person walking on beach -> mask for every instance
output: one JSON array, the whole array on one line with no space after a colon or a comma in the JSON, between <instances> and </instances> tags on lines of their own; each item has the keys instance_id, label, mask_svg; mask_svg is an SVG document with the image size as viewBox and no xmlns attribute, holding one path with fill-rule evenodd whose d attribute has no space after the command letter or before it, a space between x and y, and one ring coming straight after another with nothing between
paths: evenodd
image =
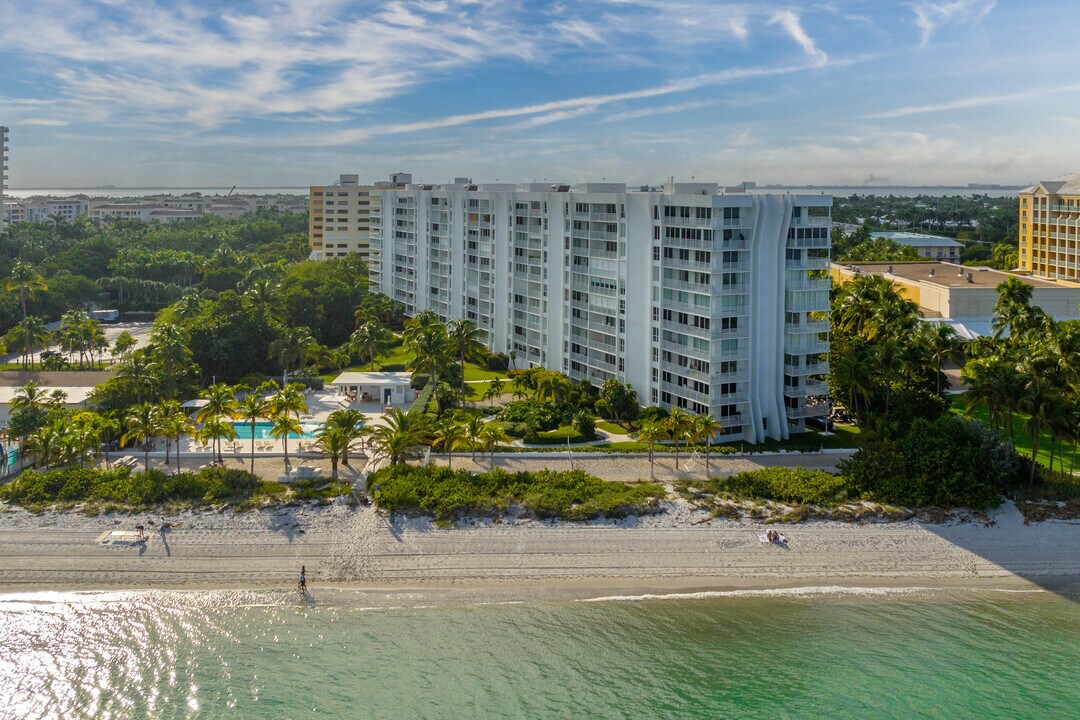
<instances>
[{"instance_id":1,"label":"person walking on beach","mask_svg":"<svg viewBox=\"0 0 1080 720\"><path fill-rule=\"evenodd\" d=\"M306 592L306 577L305 566L302 565L301 568L299 581L298 586L299 589Z\"/></svg>"}]
</instances>

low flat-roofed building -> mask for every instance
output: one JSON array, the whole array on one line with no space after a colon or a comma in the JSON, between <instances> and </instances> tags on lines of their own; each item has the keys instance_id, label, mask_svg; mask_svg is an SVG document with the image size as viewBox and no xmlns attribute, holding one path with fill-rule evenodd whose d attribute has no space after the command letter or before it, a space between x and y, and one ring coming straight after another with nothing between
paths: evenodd
<instances>
[{"instance_id":1,"label":"low flat-roofed building","mask_svg":"<svg viewBox=\"0 0 1080 720\"><path fill-rule=\"evenodd\" d=\"M411 386L412 372L360 372L350 371L342 373L329 384L351 398L352 402L376 402L386 405L403 406L415 400L415 392Z\"/></svg>"},{"instance_id":2,"label":"low flat-roofed building","mask_svg":"<svg viewBox=\"0 0 1080 720\"><path fill-rule=\"evenodd\" d=\"M835 283L845 283L861 275L880 275L896 283L902 295L918 304L925 318L947 320L965 337L988 334L997 297L997 287L1012 275L1033 288L1032 304L1041 308L1055 320L1080 320L1080 284L1066 281L1054 281L1022 274L934 261L921 262L878 262L832 263L830 273Z\"/></svg>"},{"instance_id":3,"label":"low flat-roofed building","mask_svg":"<svg viewBox=\"0 0 1080 720\"><path fill-rule=\"evenodd\" d=\"M71 409L85 407L90 394L94 390L94 386L42 386L38 389L44 393L46 398L58 389L66 394L64 406ZM17 393L21 390L21 386L0 385L0 425L6 423L10 415L10 405Z\"/></svg>"},{"instance_id":4,"label":"low flat-roofed building","mask_svg":"<svg viewBox=\"0 0 1080 720\"><path fill-rule=\"evenodd\" d=\"M946 261L958 261L963 248L963 244L953 239L944 237L903 231L870 232L871 237L889 239L903 246L913 248L921 257Z\"/></svg>"}]
</instances>

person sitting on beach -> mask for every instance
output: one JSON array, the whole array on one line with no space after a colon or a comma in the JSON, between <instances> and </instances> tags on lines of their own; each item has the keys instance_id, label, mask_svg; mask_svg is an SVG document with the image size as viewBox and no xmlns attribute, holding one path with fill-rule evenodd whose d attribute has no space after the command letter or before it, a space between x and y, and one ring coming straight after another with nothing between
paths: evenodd
<instances>
[{"instance_id":1,"label":"person sitting on beach","mask_svg":"<svg viewBox=\"0 0 1080 720\"><path fill-rule=\"evenodd\" d=\"M773 543L778 542L779 538L779 533L773 529L769 529L766 533L766 538L768 542Z\"/></svg>"}]
</instances>

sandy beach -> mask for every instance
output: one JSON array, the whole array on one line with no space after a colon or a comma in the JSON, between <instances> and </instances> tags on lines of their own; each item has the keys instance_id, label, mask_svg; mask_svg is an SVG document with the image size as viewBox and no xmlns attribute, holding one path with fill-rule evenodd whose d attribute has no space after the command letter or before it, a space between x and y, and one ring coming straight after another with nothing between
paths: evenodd
<instances>
[{"instance_id":1,"label":"sandy beach","mask_svg":"<svg viewBox=\"0 0 1080 720\"><path fill-rule=\"evenodd\" d=\"M586 523L519 521L512 523L475 522L442 529L424 519L388 519L373 509L351 507L342 501L325 506L308 504L235 514L208 508L170 516L171 530L159 532L159 519L149 514L88 517L75 513L9 511L0 515L0 568L6 591L85 589L188 588L290 589L303 563L313 591L365 590L382 598L412 593L490 602L638 594L839 585L876 586L983 585L1015 586L1029 579L1043 585L1080 580L1080 522L1052 521L1027 525L1011 503L991 514L989 520L933 525L913 521L863 524L814 522L779 527L790 540L787 548L761 544L756 536L764 529L752 523L713 518L681 501L666 502L667 512L656 516ZM141 521L150 538L144 545L122 541Z\"/></svg>"}]
</instances>

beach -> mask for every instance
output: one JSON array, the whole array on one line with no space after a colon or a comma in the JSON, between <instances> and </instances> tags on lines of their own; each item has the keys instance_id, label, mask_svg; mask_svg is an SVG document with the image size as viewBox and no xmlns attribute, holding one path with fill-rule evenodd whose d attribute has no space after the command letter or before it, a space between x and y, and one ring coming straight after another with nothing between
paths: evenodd
<instances>
[{"instance_id":1,"label":"beach","mask_svg":"<svg viewBox=\"0 0 1080 720\"><path fill-rule=\"evenodd\" d=\"M842 585L905 586L1054 584L1080 578L1080 522L1049 521L1027 525L1011 503L983 518L932 525L916 521L851 523L825 521L775 526L790 540L786 549L757 540L764 527L752 522L712 518L679 499L665 502L666 512L657 515L583 523L484 520L440 528L427 519L387 518L371 508L351 506L342 500L326 505L305 504L237 513L209 508L169 515L170 530L160 532L160 518L151 514L86 516L72 512L46 512L36 515L13 508L0 515L0 572L9 591L165 588L178 589L291 589L302 564L314 593L353 588L395 594L414 591L450 601L456 597L465 602L600 597L618 595ZM137 523L145 525L149 539L145 543L127 542Z\"/></svg>"}]
</instances>

